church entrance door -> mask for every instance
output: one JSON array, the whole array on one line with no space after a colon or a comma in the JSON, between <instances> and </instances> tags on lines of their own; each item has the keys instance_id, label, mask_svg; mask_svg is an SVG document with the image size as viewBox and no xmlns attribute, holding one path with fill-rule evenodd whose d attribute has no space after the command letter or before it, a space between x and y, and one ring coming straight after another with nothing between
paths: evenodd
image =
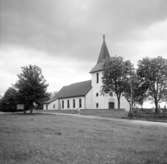
<instances>
[{"instance_id":1,"label":"church entrance door","mask_svg":"<svg viewBox=\"0 0 167 164\"><path fill-rule=\"evenodd\" d=\"M109 102L108 107L109 105L109 110L114 109L115 105L114 102Z\"/></svg>"}]
</instances>

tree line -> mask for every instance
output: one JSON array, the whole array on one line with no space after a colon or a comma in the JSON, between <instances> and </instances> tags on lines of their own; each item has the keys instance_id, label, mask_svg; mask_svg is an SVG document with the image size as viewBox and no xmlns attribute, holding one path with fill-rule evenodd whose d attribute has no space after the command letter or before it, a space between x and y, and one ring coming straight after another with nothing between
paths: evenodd
<instances>
[{"instance_id":1,"label":"tree line","mask_svg":"<svg viewBox=\"0 0 167 164\"><path fill-rule=\"evenodd\" d=\"M35 107L39 108L42 107L42 102L49 97L49 93L48 95L47 90L48 85L43 75L42 76L42 71L40 67L34 65L30 65L21 68L22 71L21 72L18 76L18 80L13 86L9 87L0 101L0 110L3 111L13 111L13 112L17 110L17 105L19 104L23 104L24 106L23 112L24 111L25 112L28 110L30 110L31 114L32 112Z\"/></svg>"},{"instance_id":2,"label":"tree line","mask_svg":"<svg viewBox=\"0 0 167 164\"><path fill-rule=\"evenodd\" d=\"M131 107L132 110L134 106L134 105L138 104L142 106L145 100L149 100L148 99L153 101L155 106L155 112L158 113L159 111L159 106L160 102L167 102L167 59L163 58L164 57L148 58L149 57L143 58L144 59L138 61L137 68L134 68L134 65L129 60L125 60L121 57L117 56L119 57L111 57L109 61L107 61L104 65L103 79L103 84L102 91L105 93L113 93L116 95L118 103L118 109L120 109L120 102L121 96L125 97L129 103Z\"/></svg>"},{"instance_id":3,"label":"tree line","mask_svg":"<svg viewBox=\"0 0 167 164\"><path fill-rule=\"evenodd\" d=\"M153 101L155 105L155 112L158 113L159 111L159 106L160 102L167 102L167 59L161 57L151 58L144 58L138 61L137 68L135 68L133 64L129 60L125 60L119 56L115 56L117 57L112 57L104 64L104 68L102 82L103 80L102 92L107 93L111 96L113 92L116 95L118 103L118 109L120 109L120 100L123 95L126 98L130 105L132 110L135 105L137 104L142 106L144 102L148 99ZM13 86L9 87L3 96L0 101L0 110L7 111L17 111L16 104L24 104L24 111L30 110L31 112L35 107L39 108L43 106L42 105L43 100L50 98L48 92L47 94L47 89L48 85L43 75L42 76L42 71L40 67L34 65L30 65L21 68L21 72L18 76L18 80Z\"/></svg>"}]
</instances>

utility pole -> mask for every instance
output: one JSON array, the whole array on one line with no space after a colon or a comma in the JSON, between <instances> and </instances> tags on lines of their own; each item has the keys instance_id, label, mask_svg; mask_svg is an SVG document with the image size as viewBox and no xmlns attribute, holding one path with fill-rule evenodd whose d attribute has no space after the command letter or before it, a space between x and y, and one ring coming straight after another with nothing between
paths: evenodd
<instances>
[{"instance_id":1,"label":"utility pole","mask_svg":"<svg viewBox=\"0 0 167 164\"><path fill-rule=\"evenodd\" d=\"M133 79L132 72L129 76L130 82L130 109L128 115L130 117L132 117L132 110L133 106L132 108L133 104L133 86L132 82L133 84L132 77Z\"/></svg>"},{"instance_id":2,"label":"utility pole","mask_svg":"<svg viewBox=\"0 0 167 164\"><path fill-rule=\"evenodd\" d=\"M130 93L131 97L130 106L130 113L132 113L133 99L133 91L132 80L132 76L131 74L130 83Z\"/></svg>"}]
</instances>

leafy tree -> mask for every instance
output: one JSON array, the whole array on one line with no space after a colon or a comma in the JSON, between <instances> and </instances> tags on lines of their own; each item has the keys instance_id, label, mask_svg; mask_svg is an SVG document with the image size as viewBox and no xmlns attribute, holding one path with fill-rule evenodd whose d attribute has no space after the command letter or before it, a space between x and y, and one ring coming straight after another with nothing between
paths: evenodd
<instances>
[{"instance_id":1,"label":"leafy tree","mask_svg":"<svg viewBox=\"0 0 167 164\"><path fill-rule=\"evenodd\" d=\"M24 103L25 107L25 111L28 110L32 111L30 112L32 113L34 106L34 104L36 104L40 105L42 99L43 99L48 96L46 92L48 84L46 84L46 81L43 76L42 73L41 69L37 66L33 65L29 65L29 66L22 67L22 71L18 76L19 79L15 85L15 86L18 90L19 94L19 98L22 103Z\"/></svg>"},{"instance_id":2,"label":"leafy tree","mask_svg":"<svg viewBox=\"0 0 167 164\"><path fill-rule=\"evenodd\" d=\"M13 112L11 111L16 111L17 99L17 95L18 95L16 90L12 87L11 87L9 88L8 88L1 100L0 103L0 107L2 111L9 111Z\"/></svg>"},{"instance_id":3,"label":"leafy tree","mask_svg":"<svg viewBox=\"0 0 167 164\"><path fill-rule=\"evenodd\" d=\"M132 106L133 108L134 104L140 104L142 106L144 102L144 101L147 97L147 96L146 92L148 88L148 84L144 82L141 82L137 75L134 72L127 80L126 86L125 88L124 95L128 102L131 103L131 98L132 100Z\"/></svg>"},{"instance_id":4,"label":"leafy tree","mask_svg":"<svg viewBox=\"0 0 167 164\"><path fill-rule=\"evenodd\" d=\"M154 102L155 106L155 112L157 113L159 112L159 108L158 108L160 100L161 101L165 101L167 97L167 59L165 59L161 57L156 57L156 58L149 59L151 58L143 58L140 62L139 60L137 73L140 78L141 81L148 84L148 88L147 92L148 96L150 96Z\"/></svg>"},{"instance_id":5,"label":"leafy tree","mask_svg":"<svg viewBox=\"0 0 167 164\"><path fill-rule=\"evenodd\" d=\"M143 110L143 104L145 100L146 100L148 96L147 95L147 91L148 85L145 83L144 83L140 86L139 87L136 91L136 95L135 102L140 105Z\"/></svg>"},{"instance_id":6,"label":"leafy tree","mask_svg":"<svg viewBox=\"0 0 167 164\"><path fill-rule=\"evenodd\" d=\"M116 95L118 103L118 109L120 109L120 99L122 95L124 92L125 88L127 84L127 75L130 74L133 69L133 66L130 61L124 61L122 57L111 57L110 60L105 63L104 67L103 76L102 81L103 79L103 86L102 88L103 92L108 93L114 92Z\"/></svg>"}]
</instances>

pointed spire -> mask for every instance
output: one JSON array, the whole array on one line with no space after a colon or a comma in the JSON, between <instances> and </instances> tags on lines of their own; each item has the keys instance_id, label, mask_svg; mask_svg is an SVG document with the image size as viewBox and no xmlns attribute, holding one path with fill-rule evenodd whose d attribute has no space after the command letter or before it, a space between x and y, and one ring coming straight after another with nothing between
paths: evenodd
<instances>
[{"instance_id":1,"label":"pointed spire","mask_svg":"<svg viewBox=\"0 0 167 164\"><path fill-rule=\"evenodd\" d=\"M110 56L105 40L105 34L103 34L102 39L103 37L103 41L100 52L97 62L97 64L100 63L104 62L110 58Z\"/></svg>"},{"instance_id":2,"label":"pointed spire","mask_svg":"<svg viewBox=\"0 0 167 164\"><path fill-rule=\"evenodd\" d=\"M104 69L104 65L105 61L109 60L110 59L110 55L105 41L105 34L103 34L102 38L103 40L99 55L96 65L91 69L90 73L94 73L100 71L102 71Z\"/></svg>"}]
</instances>

